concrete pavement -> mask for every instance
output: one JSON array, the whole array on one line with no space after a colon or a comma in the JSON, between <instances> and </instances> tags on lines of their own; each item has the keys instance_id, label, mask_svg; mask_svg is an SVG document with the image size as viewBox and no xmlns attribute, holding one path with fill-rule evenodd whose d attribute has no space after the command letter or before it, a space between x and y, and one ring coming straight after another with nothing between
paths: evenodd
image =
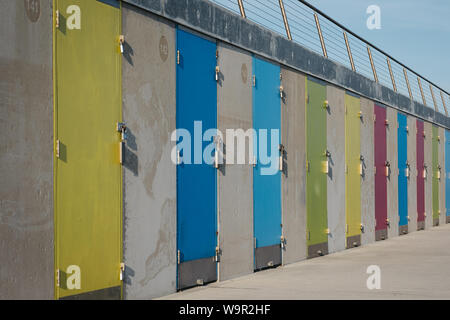
<instances>
[{"instance_id":1,"label":"concrete pavement","mask_svg":"<svg viewBox=\"0 0 450 320\"><path fill-rule=\"evenodd\" d=\"M164 297L161 299L184 299L191 300L202 299L235 300L258 299L280 299L284 300L295 299L450 299L450 224L422 231L415 232L402 236L310 260L307 260L277 268L268 270L231 280L191 289ZM365 272L370 265L379 265L381 272L381 289L368 290L366 283L370 275Z\"/></svg>"}]
</instances>

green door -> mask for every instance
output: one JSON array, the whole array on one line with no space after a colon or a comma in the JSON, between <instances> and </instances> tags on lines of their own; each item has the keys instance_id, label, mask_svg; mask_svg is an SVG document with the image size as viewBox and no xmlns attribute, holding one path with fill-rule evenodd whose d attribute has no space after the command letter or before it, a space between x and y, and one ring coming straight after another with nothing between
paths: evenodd
<instances>
[{"instance_id":1,"label":"green door","mask_svg":"<svg viewBox=\"0 0 450 320\"><path fill-rule=\"evenodd\" d=\"M120 298L121 292L120 270L122 254L121 235L122 223L121 216L122 191L121 186L120 143L121 137L116 125L121 121L121 57L119 39L121 32L121 17L119 1L67 0L54 0L55 18L54 34L55 104L55 257L55 295L57 299L87 293L92 297L109 297Z\"/></svg>"},{"instance_id":2,"label":"green door","mask_svg":"<svg viewBox=\"0 0 450 320\"><path fill-rule=\"evenodd\" d=\"M432 181L432 198L433 222L433 226L439 225L439 218L440 214L439 203L439 182L440 178L439 159L439 154L438 149L439 151L439 138L438 127L433 125L432 130L433 137L432 140L432 176L433 174Z\"/></svg>"},{"instance_id":3,"label":"green door","mask_svg":"<svg viewBox=\"0 0 450 320\"><path fill-rule=\"evenodd\" d=\"M362 162L360 150L360 130L361 124L360 99L346 93L345 102L346 111L345 120L345 126L346 140L345 147L346 169L346 178L345 182L346 188L346 229L347 249L361 244L361 192L360 188L361 184Z\"/></svg>"},{"instance_id":4,"label":"green door","mask_svg":"<svg viewBox=\"0 0 450 320\"><path fill-rule=\"evenodd\" d=\"M307 235L308 257L312 257L327 254L328 250L327 217L327 181L328 163L327 152L326 91L326 86L318 81L309 78L306 83L307 101L306 113L307 161L307 197L306 201L307 209Z\"/></svg>"}]
</instances>

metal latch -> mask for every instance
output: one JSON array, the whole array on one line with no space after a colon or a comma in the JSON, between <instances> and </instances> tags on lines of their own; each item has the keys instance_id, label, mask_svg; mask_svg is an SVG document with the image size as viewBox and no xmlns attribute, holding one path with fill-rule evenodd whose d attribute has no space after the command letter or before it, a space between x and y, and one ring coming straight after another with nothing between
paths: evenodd
<instances>
[{"instance_id":1,"label":"metal latch","mask_svg":"<svg viewBox=\"0 0 450 320\"><path fill-rule=\"evenodd\" d=\"M218 81L219 81L220 67L218 66L216 66L215 71L215 80Z\"/></svg>"},{"instance_id":2,"label":"metal latch","mask_svg":"<svg viewBox=\"0 0 450 320\"><path fill-rule=\"evenodd\" d=\"M121 133L121 140L125 140L127 139L127 135L126 134L127 128L124 122L118 122L116 128L117 132Z\"/></svg>"},{"instance_id":3,"label":"metal latch","mask_svg":"<svg viewBox=\"0 0 450 320\"><path fill-rule=\"evenodd\" d=\"M285 149L284 145L280 144L279 147L280 156L279 157L279 171L283 172L284 169L283 164L284 155Z\"/></svg>"},{"instance_id":4,"label":"metal latch","mask_svg":"<svg viewBox=\"0 0 450 320\"><path fill-rule=\"evenodd\" d=\"M180 150L177 150L177 165L180 165L181 163L181 161Z\"/></svg>"},{"instance_id":5,"label":"metal latch","mask_svg":"<svg viewBox=\"0 0 450 320\"><path fill-rule=\"evenodd\" d=\"M217 246L215 250L215 260L216 262L220 262L220 258L221 252L220 248Z\"/></svg>"},{"instance_id":6,"label":"metal latch","mask_svg":"<svg viewBox=\"0 0 450 320\"><path fill-rule=\"evenodd\" d=\"M387 178L389 175L390 166L390 162L388 161L386 161L385 164L385 174Z\"/></svg>"},{"instance_id":7,"label":"metal latch","mask_svg":"<svg viewBox=\"0 0 450 320\"><path fill-rule=\"evenodd\" d=\"M284 87L282 86L281 85L279 89L280 91L280 97L283 101L285 98Z\"/></svg>"},{"instance_id":8,"label":"metal latch","mask_svg":"<svg viewBox=\"0 0 450 320\"><path fill-rule=\"evenodd\" d=\"M124 50L123 43L124 45L125 40L124 35L120 35L119 38L120 53L123 54Z\"/></svg>"},{"instance_id":9,"label":"metal latch","mask_svg":"<svg viewBox=\"0 0 450 320\"><path fill-rule=\"evenodd\" d=\"M281 240L280 241L281 245L281 249L285 249L286 243L286 238L283 236L281 236Z\"/></svg>"},{"instance_id":10,"label":"metal latch","mask_svg":"<svg viewBox=\"0 0 450 320\"><path fill-rule=\"evenodd\" d=\"M124 277L125 269L125 263L121 262L123 263L120 263L120 281L123 281Z\"/></svg>"}]
</instances>

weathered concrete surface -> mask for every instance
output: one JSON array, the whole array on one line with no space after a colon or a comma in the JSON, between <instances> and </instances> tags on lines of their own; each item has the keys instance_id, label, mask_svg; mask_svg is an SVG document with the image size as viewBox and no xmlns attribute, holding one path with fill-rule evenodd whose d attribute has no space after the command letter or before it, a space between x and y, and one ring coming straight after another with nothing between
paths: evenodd
<instances>
[{"instance_id":1,"label":"weathered concrete surface","mask_svg":"<svg viewBox=\"0 0 450 320\"><path fill-rule=\"evenodd\" d=\"M440 173L441 177L439 181L439 209L440 207L439 224L441 225L446 224L446 202L445 204L446 196L445 185L446 181L445 174L446 170L445 165L445 129L439 126L438 131L439 137L440 139L438 149L439 147L439 155L438 160L441 167Z\"/></svg>"},{"instance_id":2,"label":"weathered concrete surface","mask_svg":"<svg viewBox=\"0 0 450 320\"><path fill-rule=\"evenodd\" d=\"M327 98L330 107L327 111L327 148L331 155L329 158L329 171L327 177L327 195L328 227L330 230L328 241L329 252L332 253L346 249L346 213L345 202L346 198L345 193L346 186L345 181L346 176L345 171L345 145L346 141L345 134L345 91L333 86L327 86Z\"/></svg>"},{"instance_id":3,"label":"weathered concrete surface","mask_svg":"<svg viewBox=\"0 0 450 320\"><path fill-rule=\"evenodd\" d=\"M124 167L124 260L126 265L124 285L124 295L126 299L139 299L156 297L176 291L176 167L171 160L171 134L175 127L176 98L175 89L175 36L174 27L158 17L125 5L123 9L123 30L125 38L123 69L123 117L128 129Z\"/></svg>"},{"instance_id":4,"label":"weathered concrete surface","mask_svg":"<svg viewBox=\"0 0 450 320\"><path fill-rule=\"evenodd\" d=\"M219 280L225 280L253 272L253 257L254 253L253 242L253 168L250 164L249 151L254 149L246 138L244 154L238 154L239 146L236 138L233 143L226 138L226 129L241 129L246 131L252 127L252 57L248 54L224 44L218 47L219 54L218 62L221 71L218 86L218 128L224 136L224 165L221 165L218 171L218 195L219 235L218 235L221 252L221 257L218 268L219 272ZM245 159L239 159L241 155Z\"/></svg>"},{"instance_id":5,"label":"weathered concrete surface","mask_svg":"<svg viewBox=\"0 0 450 320\"><path fill-rule=\"evenodd\" d=\"M398 229L399 223L398 200L398 177L399 173L398 164L398 131L397 110L390 108L386 108L386 119L388 120L388 124L386 132L387 150L387 159L390 163L390 174L387 180L387 207L388 211L387 216L390 222L388 228L388 238L397 237L399 234Z\"/></svg>"},{"instance_id":6,"label":"weathered concrete surface","mask_svg":"<svg viewBox=\"0 0 450 320\"><path fill-rule=\"evenodd\" d=\"M433 222L432 195L432 173L433 175L432 166L432 139L433 135L432 130L432 124L428 122L424 122L424 129L425 133L424 144L424 161L427 168L426 170L427 174L425 181L425 215L426 213L425 222L425 228L430 228L433 226Z\"/></svg>"},{"instance_id":7,"label":"weathered concrete surface","mask_svg":"<svg viewBox=\"0 0 450 320\"><path fill-rule=\"evenodd\" d=\"M417 169L417 157L416 153L417 145L416 137L417 127L417 118L408 115L407 122L408 127L407 146L407 158L410 165L410 173L408 181L408 214L409 218L408 227L408 231L409 233L417 231L417 220L418 216L417 207L417 175L420 174Z\"/></svg>"},{"instance_id":8,"label":"weathered concrete surface","mask_svg":"<svg viewBox=\"0 0 450 320\"><path fill-rule=\"evenodd\" d=\"M0 142L0 176L2 181L0 188L0 299L52 299L54 295L54 271L53 178L53 98L52 75L52 11L50 5L51 1L40 1L40 10L26 10L24 1L0 1L0 41L2 45L0 51L0 124L3 133Z\"/></svg>"},{"instance_id":9,"label":"weathered concrete surface","mask_svg":"<svg viewBox=\"0 0 450 320\"><path fill-rule=\"evenodd\" d=\"M383 86L353 71L342 65L324 57L296 43L277 33L271 31L247 19L243 19L237 14L233 13L226 9L211 2L203 0L124 0L127 2L163 16L168 19L176 22L223 41L234 45L300 71L314 76L373 100L407 112L429 121L433 121L446 127L450 127L450 118L436 112L431 108L411 100L409 97L395 92L391 89Z\"/></svg>"},{"instance_id":10,"label":"weathered concrete surface","mask_svg":"<svg viewBox=\"0 0 450 320\"><path fill-rule=\"evenodd\" d=\"M362 245L366 245L375 241L375 201L374 156L374 103L367 99L361 97L361 110L362 114L361 131L361 153L364 157L363 166L363 174L361 180L361 222L363 225L364 229L361 235L361 241Z\"/></svg>"},{"instance_id":11,"label":"weathered concrete surface","mask_svg":"<svg viewBox=\"0 0 450 320\"><path fill-rule=\"evenodd\" d=\"M306 155L305 105L306 103L305 96L305 77L297 72L282 68L282 84L284 89L285 99L281 103L282 127L281 143L285 146L284 163L284 168L282 176L282 213L283 235L286 240L286 245L282 255L282 261L284 265L306 259L307 255L306 250Z\"/></svg>"},{"instance_id":12,"label":"weathered concrete surface","mask_svg":"<svg viewBox=\"0 0 450 320\"><path fill-rule=\"evenodd\" d=\"M445 266L450 265L450 254L447 246L450 241L450 225L446 224L426 231L416 232L384 241L379 241L363 247L343 251L316 259L308 260L275 269L257 273L241 278L190 290L162 298L164 299L205 299L240 300L277 299L281 300L304 299L403 299L450 299L450 274ZM381 289L369 290L366 285L368 279L367 268L372 265L380 266L381 276Z\"/></svg>"}]
</instances>

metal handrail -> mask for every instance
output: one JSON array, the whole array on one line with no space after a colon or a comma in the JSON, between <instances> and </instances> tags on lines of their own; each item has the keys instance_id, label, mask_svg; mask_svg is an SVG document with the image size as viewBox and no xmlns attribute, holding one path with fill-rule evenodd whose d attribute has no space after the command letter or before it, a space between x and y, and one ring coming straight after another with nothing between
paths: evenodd
<instances>
[{"instance_id":1,"label":"metal handrail","mask_svg":"<svg viewBox=\"0 0 450 320\"><path fill-rule=\"evenodd\" d=\"M210 0L239 14L245 19L249 19L296 42L303 41L301 44L332 60L342 63L347 64L346 59L348 59L349 65L354 72L358 72L368 77L372 76L374 81L388 86L392 86L393 90L409 96L411 100L415 100L422 103L426 106L433 104L435 110L448 116L446 99L450 106L450 93L413 70L370 42L364 39L314 6L304 0ZM407 71L417 76L417 82L413 88ZM350 40L349 35L360 42L353 42L354 48L350 49ZM436 98L433 87L439 91L440 99ZM305 14L305 10L312 10L312 17L308 16L311 12ZM328 32L329 39L324 36L324 32ZM442 106L442 112L438 106ZM380 58L379 54L385 56ZM320 21L320 17L325 19Z\"/></svg>"}]
</instances>

